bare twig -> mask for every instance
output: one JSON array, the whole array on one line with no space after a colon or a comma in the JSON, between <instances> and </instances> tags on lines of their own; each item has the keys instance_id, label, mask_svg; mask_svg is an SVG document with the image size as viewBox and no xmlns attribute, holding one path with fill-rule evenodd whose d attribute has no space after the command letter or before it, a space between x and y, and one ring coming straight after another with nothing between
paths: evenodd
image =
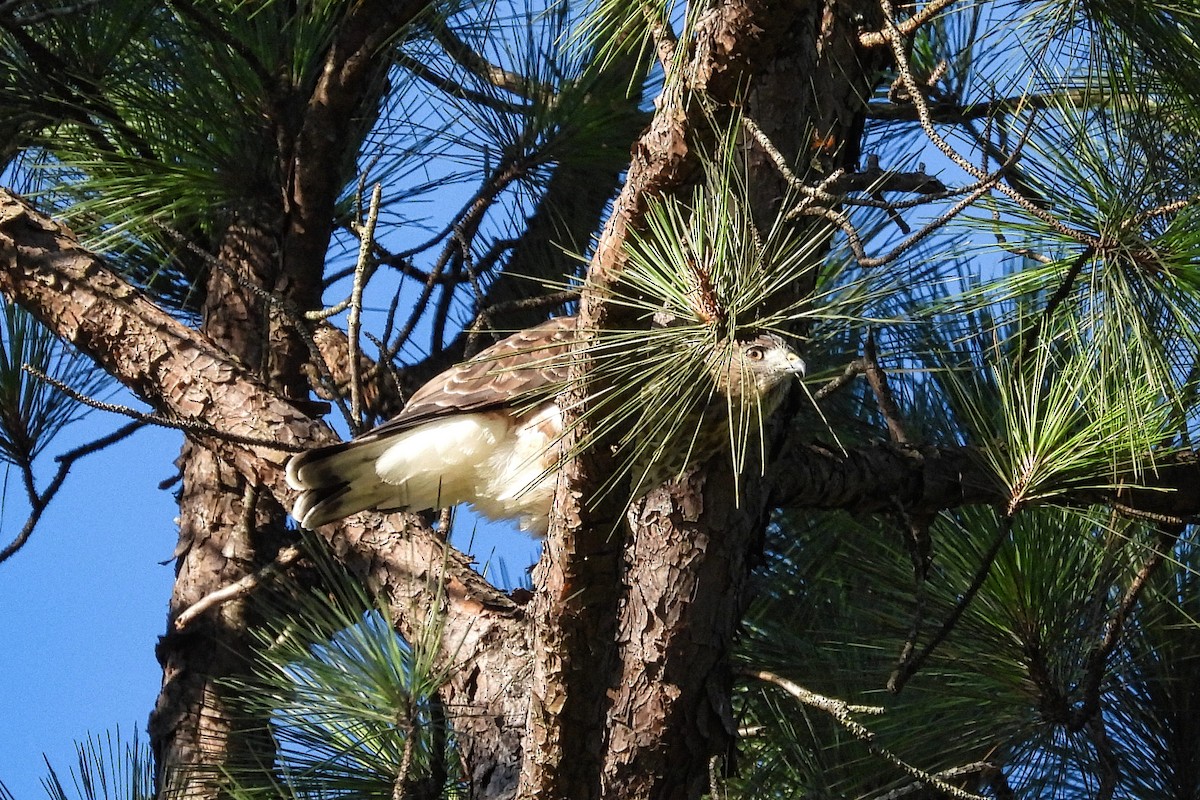
<instances>
[{"instance_id":1,"label":"bare twig","mask_svg":"<svg viewBox=\"0 0 1200 800\"><path fill-rule=\"evenodd\" d=\"M1175 213L1189 206L1200 202L1200 196L1194 196L1189 198L1167 203L1139 213L1134 219L1135 224L1140 225L1158 217L1165 216Z\"/></svg>"},{"instance_id":2,"label":"bare twig","mask_svg":"<svg viewBox=\"0 0 1200 800\"><path fill-rule=\"evenodd\" d=\"M551 96L549 89L535 80L495 65L479 54L456 34L450 27L440 20L433 20L429 27L438 42L452 59L470 73L487 83L507 92L532 100Z\"/></svg>"},{"instance_id":3,"label":"bare twig","mask_svg":"<svg viewBox=\"0 0 1200 800\"><path fill-rule=\"evenodd\" d=\"M897 502L897 513L904 526L903 542L908 552L913 570L914 582L914 608L908 636L903 646L897 663L906 663L911 657L916 648L924 622L928 593L928 577L932 559L932 539L929 532L934 516L930 514L912 514Z\"/></svg>"},{"instance_id":4,"label":"bare twig","mask_svg":"<svg viewBox=\"0 0 1200 800\"><path fill-rule=\"evenodd\" d=\"M851 361L847 364L842 374L829 382L813 394L813 400L820 401L839 391L851 382L859 375L863 374L867 368L865 362L862 358Z\"/></svg>"},{"instance_id":5,"label":"bare twig","mask_svg":"<svg viewBox=\"0 0 1200 800\"><path fill-rule=\"evenodd\" d=\"M973 169L969 173L978 176L977 184L949 191L943 184L919 171L915 173L888 173L874 166L863 173L849 174L839 169L815 187L806 186L793 173L782 154L753 120L743 117L742 124L768 155L787 182L804 197L785 215L788 220L801 216L823 217L838 226L847 235L848 243L859 264L868 268L881 266L895 259L946 224L986 193L1001 185L1001 179L1019 155L1020 145L996 171L990 174ZM907 232L907 226L896 215L896 210L961 195L965 195L947 211L904 240L884 256L874 258L867 255L860 235L847 216L834 208L840 204L883 208ZM890 202L880 196L880 192L890 190L915 192L923 196L908 201ZM867 191L873 195L870 199L846 197L845 191ZM1032 127L1032 122L1020 141L1022 146Z\"/></svg>"},{"instance_id":6,"label":"bare twig","mask_svg":"<svg viewBox=\"0 0 1200 800\"><path fill-rule=\"evenodd\" d=\"M404 734L404 742L401 759L393 785L392 800L406 800L409 796L409 778L412 766L412 759L417 737L415 727L413 715L407 713Z\"/></svg>"},{"instance_id":7,"label":"bare twig","mask_svg":"<svg viewBox=\"0 0 1200 800\"><path fill-rule=\"evenodd\" d=\"M1086 90L1066 88L1060 91L1054 91L1038 94L1025 94L964 105L954 97L936 96L931 100L925 100L931 120L935 122L956 124L983 120L987 121L1004 114L1016 114L1024 111L1054 109L1066 106L1080 108L1119 101L1120 95L1102 93L1090 88ZM866 114L869 119L909 121L917 118L917 110L911 102L911 97L906 97L904 102L872 103L867 106Z\"/></svg>"},{"instance_id":8,"label":"bare twig","mask_svg":"<svg viewBox=\"0 0 1200 800\"><path fill-rule=\"evenodd\" d=\"M1171 515L1137 508L1115 501L1109 501L1109 507L1124 516L1145 521L1168 525L1186 525L1200 523L1200 516L1185 516Z\"/></svg>"},{"instance_id":9,"label":"bare twig","mask_svg":"<svg viewBox=\"0 0 1200 800\"><path fill-rule=\"evenodd\" d=\"M382 186L377 182L373 187L368 214L360 234L360 245L357 264L352 288L350 310L347 327L351 403L350 408L354 434L360 432L362 425L362 377L359 367L359 337L361 321L363 290L372 270L371 249L378 217L382 194Z\"/></svg>"},{"instance_id":10,"label":"bare twig","mask_svg":"<svg viewBox=\"0 0 1200 800\"><path fill-rule=\"evenodd\" d=\"M799 702L826 712L840 725L858 740L866 744L872 753L878 755L922 783L960 800L984 800L980 796L966 791L946 782L938 775L924 771L909 764L876 742L875 735L863 725L852 718L851 714L867 714L878 715L884 713L885 708L877 706L853 705L815 693L785 678L765 670L744 670L743 674L774 684L785 691Z\"/></svg>"},{"instance_id":11,"label":"bare twig","mask_svg":"<svg viewBox=\"0 0 1200 800\"><path fill-rule=\"evenodd\" d=\"M477 230L483 216L501 193L514 182L526 174L531 164L525 157L518 157L500 166L484 180L483 185L463 208L452 223L446 227L439 237L450 235L451 239L444 248L418 298L414 303L405 326L381 356L380 361L391 361L411 335L420 319L424 315L435 286L435 280L442 275L456 251L456 236L465 236L466 230L472 233ZM366 377L373 378L379 368L378 363Z\"/></svg>"},{"instance_id":12,"label":"bare twig","mask_svg":"<svg viewBox=\"0 0 1200 800\"><path fill-rule=\"evenodd\" d=\"M937 14L956 1L954 0L931 0L920 10L902 22L895 23L895 30L900 34L905 36L910 35L918 28L929 21ZM889 31L883 31L863 32L859 37L860 44L864 47L875 47L883 45L889 41Z\"/></svg>"},{"instance_id":13,"label":"bare twig","mask_svg":"<svg viewBox=\"0 0 1200 800\"><path fill-rule=\"evenodd\" d=\"M485 330L494 330L493 323L495 316L512 311L516 311L543 308L551 308L562 304L579 300L581 293L577 290L565 290L535 297L517 299L491 305L479 311L472 323L467 327L468 335L465 351L468 356L473 355L478 350L478 340Z\"/></svg>"},{"instance_id":14,"label":"bare twig","mask_svg":"<svg viewBox=\"0 0 1200 800\"><path fill-rule=\"evenodd\" d=\"M31 465L23 464L22 469L24 483L31 506L31 512L21 530L13 540L0 551L0 563L2 563L22 548L28 541L46 509L62 486L71 468L77 460L123 440L147 424L142 421L132 421L105 436L57 456L58 469L45 490L39 492L36 488Z\"/></svg>"},{"instance_id":15,"label":"bare twig","mask_svg":"<svg viewBox=\"0 0 1200 800\"><path fill-rule=\"evenodd\" d=\"M1175 526L1162 526L1153 550L1134 576L1118 604L1105 624L1103 635L1088 654L1081 683L1083 700L1073 711L1067 726L1072 730L1082 730L1101 709L1100 698L1100 687L1108 660L1120 639L1125 623L1149 580L1160 567L1182 528Z\"/></svg>"},{"instance_id":16,"label":"bare twig","mask_svg":"<svg viewBox=\"0 0 1200 800\"><path fill-rule=\"evenodd\" d=\"M724 758L719 755L712 755L709 761L709 797L713 800L727 800L728 795L724 788L722 781L722 773L724 769Z\"/></svg>"},{"instance_id":17,"label":"bare twig","mask_svg":"<svg viewBox=\"0 0 1200 800\"><path fill-rule=\"evenodd\" d=\"M290 545L280 550L274 560L255 572L247 575L237 581L208 594L185 609L174 619L173 626L176 631L182 631L209 609L248 595L260 584L280 573L302 555L302 549L296 545Z\"/></svg>"},{"instance_id":18,"label":"bare twig","mask_svg":"<svg viewBox=\"0 0 1200 800\"><path fill-rule=\"evenodd\" d=\"M908 445L913 443L905 430L899 409L891 392L886 373L880 368L877 359L874 331L869 331L866 341L864 359L867 380L875 396L878 407L886 422L890 437L895 444Z\"/></svg>"},{"instance_id":19,"label":"bare twig","mask_svg":"<svg viewBox=\"0 0 1200 800\"><path fill-rule=\"evenodd\" d=\"M23 370L46 382L73 399L90 407L128 417L140 423L175 429L198 435L205 435L227 441L253 446L265 447L285 452L300 452L308 448L304 446L244 436L221 430L198 420L144 412L130 407L101 401L78 392L69 386L26 363L21 365Z\"/></svg>"},{"instance_id":20,"label":"bare twig","mask_svg":"<svg viewBox=\"0 0 1200 800\"><path fill-rule=\"evenodd\" d=\"M987 181L989 177L963 156L936 131L923 90L912 74L905 42L905 35L896 22L891 0L879 0L884 17L884 29L881 33L890 44L895 58L896 69L899 77L909 92L909 99L916 111L919 123L926 136L942 153L967 174L982 182ZM1012 187L1002 182L996 182L995 188L1005 194L1027 212L1064 237L1086 244L1096 244L1095 237L1070 227Z\"/></svg>"},{"instance_id":21,"label":"bare twig","mask_svg":"<svg viewBox=\"0 0 1200 800\"><path fill-rule=\"evenodd\" d=\"M1113 800L1121 773L1120 762L1116 751L1108 735L1102 715L1098 714L1089 721L1088 732L1097 756L1097 773L1099 778L1095 793L1096 800Z\"/></svg>"},{"instance_id":22,"label":"bare twig","mask_svg":"<svg viewBox=\"0 0 1200 800\"><path fill-rule=\"evenodd\" d=\"M450 96L462 99L476 105L492 109L499 112L509 114L518 114L528 112L528 106L502 99L492 94L471 89L462 84L437 72L420 60L405 53L398 53L395 62L418 78Z\"/></svg>"},{"instance_id":23,"label":"bare twig","mask_svg":"<svg viewBox=\"0 0 1200 800\"><path fill-rule=\"evenodd\" d=\"M1000 771L998 766L988 761L980 761L951 768L935 773L936 777L942 780L961 780L966 779L989 778ZM878 796L875 800L896 800L922 791L926 787L923 782L917 781L908 785Z\"/></svg>"},{"instance_id":24,"label":"bare twig","mask_svg":"<svg viewBox=\"0 0 1200 800\"><path fill-rule=\"evenodd\" d=\"M1006 515L1002 519L997 535L984 555L983 561L966 590L960 596L954 608L943 623L939 630L921 652L911 659L902 659L897 665L887 683L888 691L897 695L907 682L920 668L928 658L949 635L987 578L1000 549L1010 536L1012 527L1012 516Z\"/></svg>"},{"instance_id":25,"label":"bare twig","mask_svg":"<svg viewBox=\"0 0 1200 800\"><path fill-rule=\"evenodd\" d=\"M885 255L877 257L867 256L861 237L845 215L833 210L819 206L810 206L800 213L806 216L814 216L824 218L835 224L846 233L848 243L859 264L866 268L874 268L889 263L942 227L981 197L999 184L1002 171L997 171L993 177L984 182L944 213L905 239ZM796 209L787 215L792 217Z\"/></svg>"}]
</instances>

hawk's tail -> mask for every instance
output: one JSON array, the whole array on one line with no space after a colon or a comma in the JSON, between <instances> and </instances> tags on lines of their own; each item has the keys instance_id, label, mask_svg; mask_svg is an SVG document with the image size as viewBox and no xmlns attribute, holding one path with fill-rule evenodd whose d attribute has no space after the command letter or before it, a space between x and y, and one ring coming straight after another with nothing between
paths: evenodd
<instances>
[{"instance_id":1,"label":"hawk's tail","mask_svg":"<svg viewBox=\"0 0 1200 800\"><path fill-rule=\"evenodd\" d=\"M286 471L287 482L293 488L302 492L293 507L292 514L302 527L311 529L367 509L397 507L397 487L380 482L375 473L375 462L394 442L383 437L346 442L310 450L293 457L288 463Z\"/></svg>"}]
</instances>

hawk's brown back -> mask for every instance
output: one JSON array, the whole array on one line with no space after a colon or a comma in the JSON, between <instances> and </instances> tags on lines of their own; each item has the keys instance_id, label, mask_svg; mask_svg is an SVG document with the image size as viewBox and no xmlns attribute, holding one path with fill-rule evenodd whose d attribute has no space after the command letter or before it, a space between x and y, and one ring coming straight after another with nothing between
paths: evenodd
<instances>
[{"instance_id":1,"label":"hawk's brown back","mask_svg":"<svg viewBox=\"0 0 1200 800\"><path fill-rule=\"evenodd\" d=\"M576 317L556 317L537 326L516 333L489 347L468 361L451 368L420 388L397 416L370 432L372 436L409 428L445 414L482 411L504 407L510 410L513 400L529 404L551 399L565 384L569 364L566 357L576 331Z\"/></svg>"}]
</instances>

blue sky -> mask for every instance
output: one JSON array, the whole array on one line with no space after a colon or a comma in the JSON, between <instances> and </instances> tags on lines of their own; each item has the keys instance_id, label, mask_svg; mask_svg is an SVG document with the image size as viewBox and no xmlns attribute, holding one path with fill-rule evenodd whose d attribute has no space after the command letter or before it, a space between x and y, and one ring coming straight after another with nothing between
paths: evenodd
<instances>
[{"instance_id":1,"label":"blue sky","mask_svg":"<svg viewBox=\"0 0 1200 800\"><path fill-rule=\"evenodd\" d=\"M124 736L144 727L161 679L153 648L163 629L174 569L169 563L176 536L175 505L170 492L156 487L171 475L182 437L177 431L143 428L121 444L76 463L65 485L24 549L0 566L0 778L19 800L44 797L39 780L46 773L42 753L58 768L68 768L74 759L73 740L120 727ZM118 427L126 420L96 411L67 430L50 448L55 452ZM16 494L5 501L0 533L6 544L23 525L25 510L15 473L9 476L7 491Z\"/></svg>"}]
</instances>

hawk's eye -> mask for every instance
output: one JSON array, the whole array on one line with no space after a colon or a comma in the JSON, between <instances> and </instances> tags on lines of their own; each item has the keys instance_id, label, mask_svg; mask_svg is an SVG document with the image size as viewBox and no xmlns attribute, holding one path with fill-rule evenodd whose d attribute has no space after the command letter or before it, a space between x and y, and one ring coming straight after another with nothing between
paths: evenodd
<instances>
[{"instance_id":1,"label":"hawk's eye","mask_svg":"<svg viewBox=\"0 0 1200 800\"><path fill-rule=\"evenodd\" d=\"M752 346L746 349L746 356L752 361L760 361L764 358L765 352L764 348L760 346Z\"/></svg>"}]
</instances>

